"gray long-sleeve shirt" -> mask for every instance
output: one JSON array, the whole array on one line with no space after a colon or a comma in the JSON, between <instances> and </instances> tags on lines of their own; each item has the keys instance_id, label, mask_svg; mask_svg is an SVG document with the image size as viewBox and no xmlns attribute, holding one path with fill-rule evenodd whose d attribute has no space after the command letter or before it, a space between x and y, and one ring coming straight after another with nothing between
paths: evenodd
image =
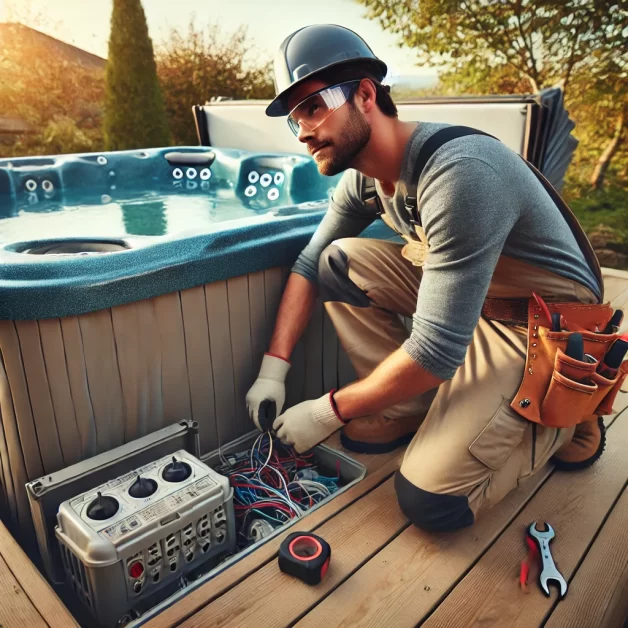
<instances>
[{"instance_id":1,"label":"gray long-sleeve shirt","mask_svg":"<svg viewBox=\"0 0 628 628\"><path fill-rule=\"evenodd\" d=\"M463 362L481 311L498 258L502 254L531 264L582 284L599 297L600 288L564 218L533 173L514 151L489 137L475 135L454 139L438 149L427 163L419 179L417 194L421 222L429 244L429 252L423 271L411 333L403 347L416 362L438 377L449 380ZM336 239L357 236L377 218L361 200L364 176L355 170L348 170L343 175L334 193L328 210L312 238L291 269L316 283L319 256L324 248ZM414 234L404 204L404 196L412 187L412 171L421 147L432 134L450 124L419 123L406 147L399 182L393 197L386 197L377 184L377 192L398 230L407 235Z\"/></svg>"}]
</instances>

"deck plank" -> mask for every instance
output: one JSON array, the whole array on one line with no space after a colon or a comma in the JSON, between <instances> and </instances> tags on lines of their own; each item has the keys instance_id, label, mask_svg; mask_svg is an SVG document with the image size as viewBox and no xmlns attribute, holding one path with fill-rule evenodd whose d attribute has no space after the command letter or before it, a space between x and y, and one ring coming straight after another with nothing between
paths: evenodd
<instances>
[{"instance_id":1,"label":"deck plank","mask_svg":"<svg viewBox=\"0 0 628 628\"><path fill-rule=\"evenodd\" d=\"M589 628L593 626L601 628L621 627L628 616L628 544L626 540L626 531L628 527L628 490L624 489L622 494L601 531L574 577L564 600L560 601L546 623L546 628Z\"/></svg>"},{"instance_id":2,"label":"deck plank","mask_svg":"<svg viewBox=\"0 0 628 628\"><path fill-rule=\"evenodd\" d=\"M272 560L276 558L279 546L284 538L293 531L290 527L285 532L270 540L251 554L245 557L203 585L187 594L183 599L165 610L146 624L146 628L169 628L178 624L242 581ZM326 504L305 517L298 525L299 530L316 530L340 511L355 503L388 478L398 469L404 451L399 449L388 454L373 456L352 455L354 459L358 460L367 466L368 472L366 478ZM337 444L338 433L326 441L329 446L341 449Z\"/></svg>"},{"instance_id":3,"label":"deck plank","mask_svg":"<svg viewBox=\"0 0 628 628\"><path fill-rule=\"evenodd\" d=\"M486 550L532 497L554 469L549 463L479 519L476 524L455 534L431 534L412 526L408 528L302 619L296 626L300 628L328 625L341 626L415 626L418 617L426 615Z\"/></svg>"},{"instance_id":4,"label":"deck plank","mask_svg":"<svg viewBox=\"0 0 628 628\"><path fill-rule=\"evenodd\" d=\"M233 627L252 626L263 622L265 628L282 627L294 621L322 596L348 577L366 560L376 553L409 524L398 506L393 479L389 478L381 485L322 526L317 531L333 548L333 556L328 573L322 583L314 587L310 586L282 573L274 559L244 581L213 602L182 624L183 628L198 628L208 626Z\"/></svg>"},{"instance_id":5,"label":"deck plank","mask_svg":"<svg viewBox=\"0 0 628 628\"><path fill-rule=\"evenodd\" d=\"M1 598L0 609L0 626L29 626L29 628L37 628L41 627L46 628L47 625L44 620L31 601L19 584L14 575L8 568L5 562L0 555L0 594Z\"/></svg>"},{"instance_id":6,"label":"deck plank","mask_svg":"<svg viewBox=\"0 0 628 628\"><path fill-rule=\"evenodd\" d=\"M604 300L611 303L615 309L621 309L628 314L628 272L614 269L602 268L604 283ZM628 316L625 317L620 329L622 333L628 331Z\"/></svg>"},{"instance_id":7,"label":"deck plank","mask_svg":"<svg viewBox=\"0 0 628 628\"><path fill-rule=\"evenodd\" d=\"M69 628L78 624L50 586L11 535L4 525L0 522L0 626L9 627L27 626L33 628L49 626L53 628Z\"/></svg>"},{"instance_id":8,"label":"deck plank","mask_svg":"<svg viewBox=\"0 0 628 628\"><path fill-rule=\"evenodd\" d=\"M552 543L552 551L557 567L568 582L615 501L628 480L628 458L625 454L625 443L628 438L628 420L623 416L610 427L607 450L597 464L582 473L556 472L537 493L522 512L423 625L430 628L444 626L539 626L551 609L556 597L555 590L548 599L534 582L526 593L519 588L518 578L520 561L525 557L524 534L527 525L534 521L549 521L556 531L556 538Z\"/></svg>"}]
</instances>

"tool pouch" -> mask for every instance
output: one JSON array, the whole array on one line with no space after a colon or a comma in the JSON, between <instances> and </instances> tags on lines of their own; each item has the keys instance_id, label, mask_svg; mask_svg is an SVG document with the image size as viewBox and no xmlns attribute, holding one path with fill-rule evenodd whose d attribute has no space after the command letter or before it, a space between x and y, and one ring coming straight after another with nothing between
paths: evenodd
<instances>
[{"instance_id":1,"label":"tool pouch","mask_svg":"<svg viewBox=\"0 0 628 628\"><path fill-rule=\"evenodd\" d=\"M511 408L524 418L549 427L562 428L570 427L586 420L596 420L598 416L612 413L613 402L628 372L628 360L624 361L611 380L595 370L614 342L619 338L619 334L605 334L595 332L605 328L612 316L613 310L609 304L593 305L574 303L546 303L548 311L561 313L570 331L553 331L541 306L532 297L528 306L528 332L527 357L523 380L518 391L511 404ZM585 353L596 359L595 363L577 360L565 354L569 336L576 332L582 335Z\"/></svg>"}]
</instances>

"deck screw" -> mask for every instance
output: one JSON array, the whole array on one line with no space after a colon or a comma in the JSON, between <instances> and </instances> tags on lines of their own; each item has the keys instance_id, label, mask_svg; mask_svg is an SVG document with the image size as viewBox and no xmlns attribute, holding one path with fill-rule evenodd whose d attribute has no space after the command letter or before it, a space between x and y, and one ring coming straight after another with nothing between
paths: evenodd
<instances>
[{"instance_id":1,"label":"deck screw","mask_svg":"<svg viewBox=\"0 0 628 628\"><path fill-rule=\"evenodd\" d=\"M431 589L427 584L424 588L425 591L430 591Z\"/></svg>"}]
</instances>

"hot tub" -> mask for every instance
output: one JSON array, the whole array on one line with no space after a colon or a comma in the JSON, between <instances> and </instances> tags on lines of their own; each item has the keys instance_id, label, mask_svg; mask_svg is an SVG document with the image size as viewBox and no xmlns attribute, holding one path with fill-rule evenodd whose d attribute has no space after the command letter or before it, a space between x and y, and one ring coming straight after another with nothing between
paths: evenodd
<instances>
[{"instance_id":1,"label":"hot tub","mask_svg":"<svg viewBox=\"0 0 628 628\"><path fill-rule=\"evenodd\" d=\"M320 176L310 157L194 147L0 161L0 260L0 499L3 521L33 557L37 556L36 533L24 485L186 419L198 423L201 458L237 442L254 431L244 399L255 378L273 329L283 288L294 262L327 211L329 193L337 180ZM286 386L286 407L351 382L356 376L320 303L295 351ZM395 237L380 219L362 233L367 237Z\"/></svg>"}]
</instances>

